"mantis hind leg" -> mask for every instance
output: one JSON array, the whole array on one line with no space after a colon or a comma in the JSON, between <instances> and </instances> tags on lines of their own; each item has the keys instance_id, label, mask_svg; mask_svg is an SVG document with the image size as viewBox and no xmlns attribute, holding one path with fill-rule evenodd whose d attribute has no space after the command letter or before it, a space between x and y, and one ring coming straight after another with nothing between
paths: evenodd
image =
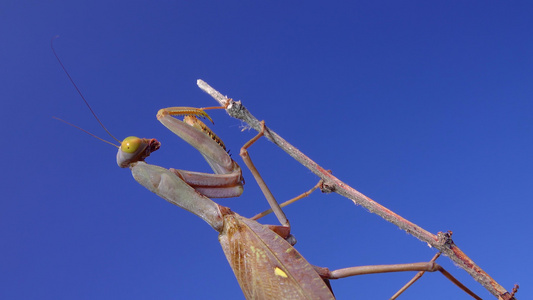
<instances>
[{"instance_id":1,"label":"mantis hind leg","mask_svg":"<svg viewBox=\"0 0 533 300\"><path fill-rule=\"evenodd\" d=\"M417 271L419 272L397 292L389 299L395 299L415 282L426 272L439 272L466 293L475 299L481 300L482 299L449 273L441 266L434 261L441 255L438 253L428 262L413 263L405 264L383 265L375 265L351 267L332 271L326 268L316 267L315 265L315 270L323 279L338 279L352 276L382 273Z\"/></svg>"}]
</instances>

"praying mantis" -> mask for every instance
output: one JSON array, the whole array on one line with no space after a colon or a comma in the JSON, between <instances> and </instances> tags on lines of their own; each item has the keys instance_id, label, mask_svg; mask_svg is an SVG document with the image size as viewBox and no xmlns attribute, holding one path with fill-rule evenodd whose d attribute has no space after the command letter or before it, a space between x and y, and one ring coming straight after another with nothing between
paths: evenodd
<instances>
[{"instance_id":1,"label":"praying mantis","mask_svg":"<svg viewBox=\"0 0 533 300\"><path fill-rule=\"evenodd\" d=\"M405 271L440 271L453 282L476 299L480 299L441 267L433 261L426 263L353 267L334 271L312 266L293 247L289 223L284 214L254 166L247 152L247 148L263 135L262 131L242 147L240 154L264 193L282 226L267 226L234 213L228 208L217 204L207 197L227 197L238 196L242 191L242 176L240 168L227 153L216 135L195 116L203 116L210 119L204 110L185 107L174 107L160 110L157 115L157 119L170 130L199 150L216 174L208 174L164 168L148 164L143 161L148 155L159 148L158 142L152 139L141 139L130 137L123 142L117 154L117 163L123 167L129 167L136 181L162 198L197 215L219 232L219 240L244 294L247 299L334 299L328 280L364 274ZM186 115L185 121L176 120L172 115Z\"/></svg>"},{"instance_id":2,"label":"praying mantis","mask_svg":"<svg viewBox=\"0 0 533 300\"><path fill-rule=\"evenodd\" d=\"M477 299L481 299L453 277L433 260L422 263L353 267L333 271L311 265L294 247L295 241L291 234L289 221L249 157L247 149L265 133L264 121L262 125L263 130L241 148L240 155L251 172L281 225L263 225L252 219L246 218L215 202L209 198L225 198L241 196L244 182L240 166L228 154L222 141L199 118L213 119L204 111L211 108L173 107L159 110L156 117L164 126L198 150L213 170L213 174L165 168L145 163L146 158L161 147L161 143L155 139L138 138L132 136L121 141L117 154L117 164L123 168L129 168L135 180L144 187L167 201L188 211L201 218L219 233L219 241L246 299L335 299L329 280L364 274L407 271L439 271L468 294ZM63 65L52 46L53 51L61 66L99 123L109 133L92 110ZM174 116L184 116L183 122Z\"/></svg>"}]
</instances>

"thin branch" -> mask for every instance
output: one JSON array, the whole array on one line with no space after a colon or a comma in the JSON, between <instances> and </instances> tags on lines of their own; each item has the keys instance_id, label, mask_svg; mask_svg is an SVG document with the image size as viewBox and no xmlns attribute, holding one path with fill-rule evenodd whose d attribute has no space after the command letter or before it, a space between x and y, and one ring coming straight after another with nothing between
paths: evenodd
<instances>
[{"instance_id":1,"label":"thin branch","mask_svg":"<svg viewBox=\"0 0 533 300\"><path fill-rule=\"evenodd\" d=\"M337 178L320 166L282 138L272 130L265 126L265 137L282 149L292 157L306 167L324 181L323 187L323 191L328 192L334 192L347 198L352 200L356 205L362 206L372 213L376 214L391 223L392 223L420 240L437 249L449 258L468 273L492 294L500 299L506 300L515 299L513 295L508 292L475 263L463 252L456 246L451 238L451 232L439 232L436 236L417 225L407 220L359 192ZM210 95L222 105L226 107L226 111L230 116L245 122L253 129L260 131L261 127L260 121L251 114L241 103L241 101L235 101L223 95L203 81L199 79L196 84L203 90Z\"/></svg>"}]
</instances>

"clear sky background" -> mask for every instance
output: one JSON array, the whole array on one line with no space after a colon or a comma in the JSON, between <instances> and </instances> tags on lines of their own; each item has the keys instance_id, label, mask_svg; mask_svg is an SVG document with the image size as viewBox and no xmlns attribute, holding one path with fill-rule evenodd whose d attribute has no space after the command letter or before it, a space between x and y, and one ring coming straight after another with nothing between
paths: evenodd
<instances>
[{"instance_id":1,"label":"clear sky background","mask_svg":"<svg viewBox=\"0 0 533 300\"><path fill-rule=\"evenodd\" d=\"M71 74L106 126L120 138L133 135L160 139L163 148L148 158L148 163L196 171L210 170L198 152L168 131L154 117L159 108L174 106L211 106L217 104L195 85L199 77L226 95L243 102L254 115L339 178L385 206L431 232L452 230L458 246L509 291L517 283L522 285L517 298L533 299L531 270L533 175L533 3L526 1L422 1L308 2L212 1L3 1L0 5L0 91L3 152L0 211L0 299L239 299L243 296L211 227L195 216L165 202L135 182L128 170L116 167L114 148L51 118L56 115L105 138L50 51L50 39L57 34L56 49ZM347 199L318 192L285 210L298 240L297 248L311 263L333 269L357 265L403 263L429 260L436 251ZM317 178L272 144L262 139L249 151L276 197L283 201L315 185ZM332 282L337 298L387 299L414 274L366 275ZM470 299L439 274L426 274L403 299ZM212 111L216 131L241 164L238 149L255 134L223 111ZM216 200L248 218L268 206L249 172L245 169L246 187L241 198ZM444 256L438 262L485 299L493 296ZM265 218L264 223L276 223L274 218Z\"/></svg>"}]
</instances>

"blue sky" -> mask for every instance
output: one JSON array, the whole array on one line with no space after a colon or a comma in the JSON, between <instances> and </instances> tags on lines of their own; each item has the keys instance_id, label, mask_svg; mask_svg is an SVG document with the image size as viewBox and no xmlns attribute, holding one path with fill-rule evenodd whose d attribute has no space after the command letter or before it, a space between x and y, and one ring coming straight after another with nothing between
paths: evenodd
<instances>
[{"instance_id":1,"label":"blue sky","mask_svg":"<svg viewBox=\"0 0 533 300\"><path fill-rule=\"evenodd\" d=\"M0 298L9 299L242 299L242 294L211 227L193 215L165 202L135 182L129 171L115 166L115 149L51 118L60 117L105 137L52 55L49 45L51 37L60 35L54 46L76 82L107 127L120 139L130 135L157 138L164 145L147 160L151 164L197 171L210 170L198 153L163 127L154 117L159 108L174 106L213 106L215 102L195 86L199 77L235 100L242 100L249 110L299 149L347 183L402 216L432 232L452 230L458 246L508 290L520 283L519 299L531 298L531 239L533 124L533 5L525 1L500 2L420 1L401 3L390 1L331 3L310 0L304 3L215 1L113 1L5 1L0 4L1 117L4 146L0 216ZM403 263L429 260L436 251L345 198L318 193L286 209L298 241L297 248L311 263L333 269L357 265ZM260 140L249 152L278 200L291 198L316 184L317 178L266 140ZM388 299L412 274L364 276L334 281L333 287L338 299L363 298ZM469 299L440 274L428 274L406 293L405 299ZM237 149L255 134L221 111L213 111L214 129L241 164ZM251 216L268 206L248 171L244 170L247 183L242 197L216 201L245 216ZM444 256L437 261L483 298L492 296ZM265 218L264 223L275 223L274 218Z\"/></svg>"}]
</instances>

